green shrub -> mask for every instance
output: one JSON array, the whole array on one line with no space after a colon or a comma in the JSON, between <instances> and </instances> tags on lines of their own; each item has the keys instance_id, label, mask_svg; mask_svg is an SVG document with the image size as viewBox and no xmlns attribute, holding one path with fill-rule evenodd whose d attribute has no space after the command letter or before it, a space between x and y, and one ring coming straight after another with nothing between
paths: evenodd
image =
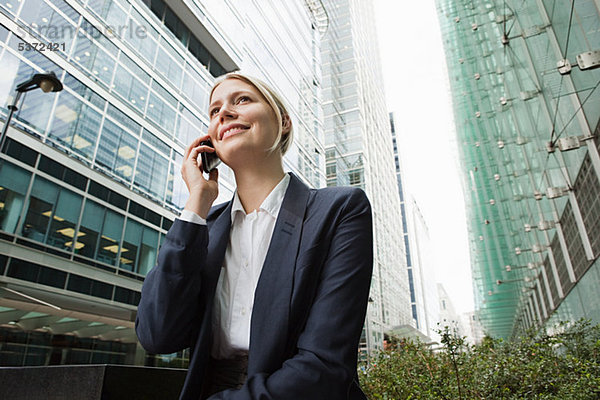
<instances>
[{"instance_id":1,"label":"green shrub","mask_svg":"<svg viewBox=\"0 0 600 400\"><path fill-rule=\"evenodd\" d=\"M486 337L481 344L471 346L447 327L441 331L442 345L440 349L432 350L422 343L408 341L395 344L391 349L383 351L360 365L359 375L363 389L369 399L524 399L600 399L600 325L592 326L590 322L583 320L575 323L562 323L556 333L550 335L545 331L531 331L520 337L507 341Z\"/></svg>"}]
</instances>

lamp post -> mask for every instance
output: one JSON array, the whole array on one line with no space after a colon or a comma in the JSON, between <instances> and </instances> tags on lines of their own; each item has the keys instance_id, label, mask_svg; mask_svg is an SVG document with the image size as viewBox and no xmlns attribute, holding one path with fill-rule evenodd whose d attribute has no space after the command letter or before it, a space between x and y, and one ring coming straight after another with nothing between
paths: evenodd
<instances>
[{"instance_id":1,"label":"lamp post","mask_svg":"<svg viewBox=\"0 0 600 400\"><path fill-rule=\"evenodd\" d=\"M39 88L45 93L52 92L58 92L63 89L63 85L57 77L54 72L50 71L48 72L35 74L28 80L17 85L16 90L16 95L12 104L8 105L9 113L4 125L2 132L0 135L0 151L3 147L6 135L14 112L18 110L17 105L22 93L30 91Z\"/></svg>"}]
</instances>

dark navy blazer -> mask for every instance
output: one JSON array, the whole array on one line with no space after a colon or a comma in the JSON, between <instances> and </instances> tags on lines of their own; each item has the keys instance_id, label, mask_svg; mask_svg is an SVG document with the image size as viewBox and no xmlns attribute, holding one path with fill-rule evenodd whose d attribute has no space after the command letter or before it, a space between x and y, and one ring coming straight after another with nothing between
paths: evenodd
<instances>
[{"instance_id":1,"label":"dark navy blazer","mask_svg":"<svg viewBox=\"0 0 600 400\"><path fill-rule=\"evenodd\" d=\"M373 260L373 240L371 207L365 193L358 188L338 187L310 189L292 174L275 226L273 234L256 290L252 314L247 381L241 389L222 391L209 399L246 399L359 400L367 399L358 386L356 367L359 341L367 308ZM174 353L190 346L190 364L180 399L199 400L212 346L212 318L213 300L229 237L231 222L231 201L213 207L207 218L207 226L176 220L168 233L159 253L158 265L149 272L144 283L136 321L136 330L140 342L147 351L157 354Z\"/></svg>"}]
</instances>

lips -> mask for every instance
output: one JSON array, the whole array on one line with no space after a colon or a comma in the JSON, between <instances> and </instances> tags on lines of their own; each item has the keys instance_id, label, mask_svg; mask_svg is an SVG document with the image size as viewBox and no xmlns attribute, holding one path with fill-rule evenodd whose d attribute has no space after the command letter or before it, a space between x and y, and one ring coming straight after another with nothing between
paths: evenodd
<instances>
[{"instance_id":1,"label":"lips","mask_svg":"<svg viewBox=\"0 0 600 400\"><path fill-rule=\"evenodd\" d=\"M223 140L229 137L239 133L248 129L249 129L249 127L245 125L237 123L233 123L222 127L220 131L219 132L219 140Z\"/></svg>"}]
</instances>

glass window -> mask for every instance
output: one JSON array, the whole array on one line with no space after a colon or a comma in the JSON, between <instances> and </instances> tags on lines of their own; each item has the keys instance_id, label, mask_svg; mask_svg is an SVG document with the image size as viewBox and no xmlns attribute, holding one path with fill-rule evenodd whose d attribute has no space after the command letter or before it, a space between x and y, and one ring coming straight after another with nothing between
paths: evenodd
<instances>
[{"instance_id":1,"label":"glass window","mask_svg":"<svg viewBox=\"0 0 600 400\"><path fill-rule=\"evenodd\" d=\"M137 216L144 220L144 221L149 222L157 226L160 226L160 222L161 218L160 215L139 204L131 200L129 208L129 213L133 215Z\"/></svg>"},{"instance_id":2,"label":"glass window","mask_svg":"<svg viewBox=\"0 0 600 400\"><path fill-rule=\"evenodd\" d=\"M146 85L149 85L151 81L151 76L147 73L136 63L129 57L124 53L120 53L119 58L119 62L124 66L135 76Z\"/></svg>"},{"instance_id":3,"label":"glass window","mask_svg":"<svg viewBox=\"0 0 600 400\"><path fill-rule=\"evenodd\" d=\"M138 145L138 139L133 136L113 122L106 118L100 139L96 157L96 163L114 173L126 181L130 183L133 173L133 167Z\"/></svg>"},{"instance_id":4,"label":"glass window","mask_svg":"<svg viewBox=\"0 0 600 400\"><path fill-rule=\"evenodd\" d=\"M66 250L70 249L73 245L73 239L75 235L75 229L79 216L82 201L82 197L47 180L38 176L35 180L32 189L28 209L22 231L23 236Z\"/></svg>"},{"instance_id":5,"label":"glass window","mask_svg":"<svg viewBox=\"0 0 600 400\"><path fill-rule=\"evenodd\" d=\"M159 48L155 66L157 70L161 72L175 87L179 88L181 83L182 73L183 58L179 55L176 52L163 38L159 47Z\"/></svg>"},{"instance_id":6,"label":"glass window","mask_svg":"<svg viewBox=\"0 0 600 400\"><path fill-rule=\"evenodd\" d=\"M165 217L164 217L162 221L162 228L168 231L171 227L173 223L171 220ZM161 243L160 241L161 245L164 238L161 235Z\"/></svg>"},{"instance_id":7,"label":"glass window","mask_svg":"<svg viewBox=\"0 0 600 400\"><path fill-rule=\"evenodd\" d=\"M175 134L177 139L179 139L186 147L195 139L199 136L207 132L208 128L204 123L190 112L187 108L180 106L181 113L179 115L178 122Z\"/></svg>"},{"instance_id":8,"label":"glass window","mask_svg":"<svg viewBox=\"0 0 600 400\"><path fill-rule=\"evenodd\" d=\"M88 189L88 193L98 198L108 202L113 205L123 210L127 210L127 198L93 181L91 181Z\"/></svg>"},{"instance_id":9,"label":"glass window","mask_svg":"<svg viewBox=\"0 0 600 400\"><path fill-rule=\"evenodd\" d=\"M12 259L8 269L7 275L11 277L28 281L32 282L36 282L38 278L40 269L41 266L22 260L16 259Z\"/></svg>"},{"instance_id":10,"label":"glass window","mask_svg":"<svg viewBox=\"0 0 600 400\"><path fill-rule=\"evenodd\" d=\"M66 146L72 150L91 160L95 146L102 117L100 113L78 99L66 90L60 93L57 105L54 112L52 123L49 133L49 136L58 140L58 142Z\"/></svg>"},{"instance_id":11,"label":"glass window","mask_svg":"<svg viewBox=\"0 0 600 400\"><path fill-rule=\"evenodd\" d=\"M175 125L175 118L176 112L172 107L165 103L165 101L155 94L154 90L152 90L150 96L150 100L148 105L147 114L148 117L168 132L172 133L173 129Z\"/></svg>"},{"instance_id":12,"label":"glass window","mask_svg":"<svg viewBox=\"0 0 600 400\"><path fill-rule=\"evenodd\" d=\"M140 292L135 291L116 286L115 291L114 300L120 302L134 305L138 306L141 297Z\"/></svg>"},{"instance_id":13,"label":"glass window","mask_svg":"<svg viewBox=\"0 0 600 400\"><path fill-rule=\"evenodd\" d=\"M86 201L81 224L79 230L80 234L77 238L77 242L75 245L75 253L90 258L95 258L97 249L98 241L104 220L105 208L88 199Z\"/></svg>"},{"instance_id":14,"label":"glass window","mask_svg":"<svg viewBox=\"0 0 600 400\"><path fill-rule=\"evenodd\" d=\"M140 252L140 257L137 269L138 273L145 276L154 266L157 260L158 236L158 232L148 227L144 227L143 235L142 240Z\"/></svg>"},{"instance_id":15,"label":"glass window","mask_svg":"<svg viewBox=\"0 0 600 400\"><path fill-rule=\"evenodd\" d=\"M168 160L144 143L142 142L138 156L138 161L135 174L134 184L144 189L150 193L162 199L164 195L168 168Z\"/></svg>"},{"instance_id":16,"label":"glass window","mask_svg":"<svg viewBox=\"0 0 600 400\"><path fill-rule=\"evenodd\" d=\"M110 300L112 298L113 290L114 286L106 283L94 280L92 283L91 294L93 296L102 298Z\"/></svg>"},{"instance_id":17,"label":"glass window","mask_svg":"<svg viewBox=\"0 0 600 400\"><path fill-rule=\"evenodd\" d=\"M168 158L170 154L170 146L168 145L160 139L150 132L144 128L143 133L143 140L155 147L160 152Z\"/></svg>"},{"instance_id":18,"label":"glass window","mask_svg":"<svg viewBox=\"0 0 600 400\"><path fill-rule=\"evenodd\" d=\"M3 151L8 155L26 164L34 167L37 160L38 153L35 151L15 141L10 138L6 138L5 145Z\"/></svg>"},{"instance_id":19,"label":"glass window","mask_svg":"<svg viewBox=\"0 0 600 400\"><path fill-rule=\"evenodd\" d=\"M73 274L69 274L69 281L67 287L68 290L84 294L90 294L91 290L92 282L94 282L90 279L81 276Z\"/></svg>"},{"instance_id":20,"label":"glass window","mask_svg":"<svg viewBox=\"0 0 600 400\"><path fill-rule=\"evenodd\" d=\"M203 66L208 67L210 60L210 55L208 51L196 37L192 35L190 38L189 45L188 49L200 62Z\"/></svg>"},{"instance_id":21,"label":"glass window","mask_svg":"<svg viewBox=\"0 0 600 400\"><path fill-rule=\"evenodd\" d=\"M107 111L107 115L109 116L129 130L136 136L138 136L141 128L142 127L131 118L111 104L108 105Z\"/></svg>"},{"instance_id":22,"label":"glass window","mask_svg":"<svg viewBox=\"0 0 600 400\"><path fill-rule=\"evenodd\" d=\"M155 56L158 46L155 38L159 36L156 31L136 10L132 9L129 24L132 27L130 32L125 36L125 40L151 65L153 65Z\"/></svg>"},{"instance_id":23,"label":"glass window","mask_svg":"<svg viewBox=\"0 0 600 400\"><path fill-rule=\"evenodd\" d=\"M167 6L164 18L164 23L167 28L179 39L184 46L187 46L188 41L190 32L180 19L176 16L174 12Z\"/></svg>"},{"instance_id":24,"label":"glass window","mask_svg":"<svg viewBox=\"0 0 600 400\"><path fill-rule=\"evenodd\" d=\"M41 242L45 242L45 240L50 221L57 198L58 192L58 187L45 179L38 176L34 182L31 195L28 202L28 209L23 226L22 231L22 236Z\"/></svg>"},{"instance_id":25,"label":"glass window","mask_svg":"<svg viewBox=\"0 0 600 400\"><path fill-rule=\"evenodd\" d=\"M106 209L103 222L102 232L100 238L100 242L96 257L97 260L112 265L117 265L117 255L119 251L119 243L121 242L124 219L124 216L110 210Z\"/></svg>"},{"instance_id":26,"label":"glass window","mask_svg":"<svg viewBox=\"0 0 600 400\"><path fill-rule=\"evenodd\" d=\"M101 110L103 110L106 102L102 97L68 73L65 73L65 77L63 81L63 85L79 95L90 102Z\"/></svg>"},{"instance_id":27,"label":"glass window","mask_svg":"<svg viewBox=\"0 0 600 400\"><path fill-rule=\"evenodd\" d=\"M74 51L72 57L81 67L91 73L91 76L102 82L106 85L109 85L111 80L112 74L115 67L115 61L108 53L98 46L83 34L78 34L76 41L76 46ZM97 35L101 35L99 31ZM115 49L115 55L117 50L115 47Z\"/></svg>"},{"instance_id":28,"label":"glass window","mask_svg":"<svg viewBox=\"0 0 600 400\"><path fill-rule=\"evenodd\" d=\"M180 173L182 156L178 155L177 160L171 163L168 179L166 202L171 205L179 209L183 209L188 196L187 188Z\"/></svg>"},{"instance_id":29,"label":"glass window","mask_svg":"<svg viewBox=\"0 0 600 400\"><path fill-rule=\"evenodd\" d=\"M8 276L59 288L64 288L64 284L66 279L67 273L51 268L46 267L23 260L16 259L12 258L8 272Z\"/></svg>"},{"instance_id":30,"label":"glass window","mask_svg":"<svg viewBox=\"0 0 600 400\"><path fill-rule=\"evenodd\" d=\"M76 22L78 19L80 15L79 13L63 0L57 0L52 2L53 5L59 10L69 17L70 20Z\"/></svg>"},{"instance_id":31,"label":"glass window","mask_svg":"<svg viewBox=\"0 0 600 400\"><path fill-rule=\"evenodd\" d=\"M114 27L119 27L124 24L124 22L126 19L126 15L119 5L120 2L113 0L92 0L88 3L88 7L92 10L99 16L103 18L107 25ZM117 34L120 33L117 29Z\"/></svg>"},{"instance_id":32,"label":"glass window","mask_svg":"<svg viewBox=\"0 0 600 400\"><path fill-rule=\"evenodd\" d=\"M48 244L67 250L73 247L73 243L75 235L75 228L78 221L82 202L82 197L66 189L60 189L60 193L50 225L47 241ZM80 236L85 235L80 232L76 235Z\"/></svg>"},{"instance_id":33,"label":"glass window","mask_svg":"<svg viewBox=\"0 0 600 400\"><path fill-rule=\"evenodd\" d=\"M37 282L41 284L63 289L66 281L67 273L62 271L51 268L40 266L40 271Z\"/></svg>"},{"instance_id":34,"label":"glass window","mask_svg":"<svg viewBox=\"0 0 600 400\"><path fill-rule=\"evenodd\" d=\"M58 43L65 43L65 48L67 51L70 47L75 33L75 28L72 23L65 19L45 2L39 1L28 0L21 9L19 19L25 22L28 29L36 32L49 42ZM61 45L58 50L63 52Z\"/></svg>"},{"instance_id":35,"label":"glass window","mask_svg":"<svg viewBox=\"0 0 600 400\"><path fill-rule=\"evenodd\" d=\"M0 25L0 42L5 42L6 39L8 35L8 31L4 26Z\"/></svg>"},{"instance_id":36,"label":"glass window","mask_svg":"<svg viewBox=\"0 0 600 400\"><path fill-rule=\"evenodd\" d=\"M142 112L143 112L147 101L148 89L141 81L121 65L119 65L116 72L112 90L120 95L132 106Z\"/></svg>"},{"instance_id":37,"label":"glass window","mask_svg":"<svg viewBox=\"0 0 600 400\"><path fill-rule=\"evenodd\" d=\"M0 230L12 233L14 233L23 207L24 199L30 180L31 174L21 168L7 162L2 162L0 165Z\"/></svg>"},{"instance_id":38,"label":"glass window","mask_svg":"<svg viewBox=\"0 0 600 400\"><path fill-rule=\"evenodd\" d=\"M144 3L149 6L152 12L156 15L158 19L162 21L166 6L163 0L144 0Z\"/></svg>"},{"instance_id":39,"label":"glass window","mask_svg":"<svg viewBox=\"0 0 600 400\"><path fill-rule=\"evenodd\" d=\"M208 105L208 99L209 85L189 64L186 64L186 71L183 78L182 92L183 92L201 112L206 112Z\"/></svg>"},{"instance_id":40,"label":"glass window","mask_svg":"<svg viewBox=\"0 0 600 400\"><path fill-rule=\"evenodd\" d=\"M85 190L87 183L87 178L80 174L75 172L72 170L43 155L41 155L39 164L38 166L39 170L43 171L81 190Z\"/></svg>"},{"instance_id":41,"label":"glass window","mask_svg":"<svg viewBox=\"0 0 600 400\"><path fill-rule=\"evenodd\" d=\"M35 71L30 67L24 63L23 63L14 55L8 51L0 52L0 63L3 67L2 85L0 85L0 105L4 110L14 99L14 92L17 84L28 78ZM26 72L21 70L27 68Z\"/></svg>"},{"instance_id":42,"label":"glass window","mask_svg":"<svg viewBox=\"0 0 600 400\"><path fill-rule=\"evenodd\" d=\"M14 118L25 122L40 133L44 132L48 123L51 111L55 98L48 98L49 94L44 93L40 90L36 90L26 93L17 113L15 114ZM32 75L40 72L33 69L24 63L20 62L16 71L13 82L18 83L30 79ZM4 67L7 61L9 65L7 66L8 74L8 83L10 84L11 77L10 56L6 56L10 53L6 52L1 61L1 65ZM10 93L10 98L5 99L13 101L12 94L14 91L11 88ZM59 77L61 71L55 69Z\"/></svg>"},{"instance_id":43,"label":"glass window","mask_svg":"<svg viewBox=\"0 0 600 400\"><path fill-rule=\"evenodd\" d=\"M171 106L176 109L178 102L178 100L172 95L170 91L166 89L162 86L156 81L153 81L151 86L152 90Z\"/></svg>"},{"instance_id":44,"label":"glass window","mask_svg":"<svg viewBox=\"0 0 600 400\"><path fill-rule=\"evenodd\" d=\"M144 275L153 267L156 262L157 249L158 245L158 232L135 221L128 219L127 222L119 266L124 269Z\"/></svg>"},{"instance_id":45,"label":"glass window","mask_svg":"<svg viewBox=\"0 0 600 400\"><path fill-rule=\"evenodd\" d=\"M143 232L143 226L137 222L130 219L127 219L125 234L121 251L121 255L119 265L119 267L130 271L134 271L138 255Z\"/></svg>"}]
</instances>

